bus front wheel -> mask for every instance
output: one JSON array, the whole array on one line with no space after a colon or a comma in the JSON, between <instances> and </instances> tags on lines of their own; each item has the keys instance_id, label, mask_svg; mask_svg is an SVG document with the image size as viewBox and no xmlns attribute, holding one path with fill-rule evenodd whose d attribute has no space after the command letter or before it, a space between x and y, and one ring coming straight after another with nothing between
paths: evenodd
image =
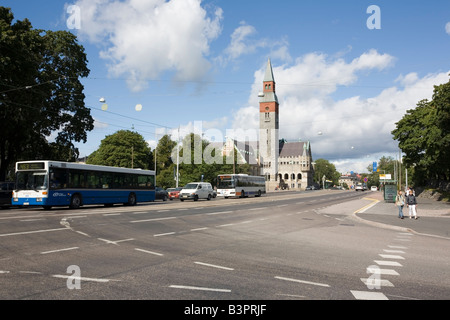
<instances>
[{"instance_id":1,"label":"bus front wheel","mask_svg":"<svg viewBox=\"0 0 450 320\"><path fill-rule=\"evenodd\" d=\"M82 204L81 197L79 194L74 194L71 199L70 206L70 208L74 209L78 209L81 205Z\"/></svg>"}]
</instances>

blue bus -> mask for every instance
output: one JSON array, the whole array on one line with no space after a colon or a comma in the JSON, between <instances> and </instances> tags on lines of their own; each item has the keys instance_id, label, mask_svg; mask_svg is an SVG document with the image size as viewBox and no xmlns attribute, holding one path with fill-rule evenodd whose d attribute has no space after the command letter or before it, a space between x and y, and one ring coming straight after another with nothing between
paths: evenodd
<instances>
[{"instance_id":1,"label":"blue bus","mask_svg":"<svg viewBox=\"0 0 450 320\"><path fill-rule=\"evenodd\" d=\"M22 161L16 163L16 186L12 196L12 205L25 206L41 206L48 210L53 206L68 206L73 209L84 205L101 204L108 206L118 203L131 206L135 205L139 202L149 202L155 200L155 172L149 170L133 169L54 161Z\"/></svg>"}]
</instances>

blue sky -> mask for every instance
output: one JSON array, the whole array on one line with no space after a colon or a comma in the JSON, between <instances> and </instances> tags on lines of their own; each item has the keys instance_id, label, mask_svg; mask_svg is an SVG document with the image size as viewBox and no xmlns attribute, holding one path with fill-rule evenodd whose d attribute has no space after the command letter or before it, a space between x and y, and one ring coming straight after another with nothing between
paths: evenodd
<instances>
[{"instance_id":1,"label":"blue sky","mask_svg":"<svg viewBox=\"0 0 450 320\"><path fill-rule=\"evenodd\" d=\"M34 27L49 30L68 30L77 35L88 56L90 76L82 81L85 86L86 103L96 121L96 129L89 133L87 144L77 144L83 157L96 150L104 137L122 129L135 129L153 146L163 133L172 133L179 127L186 132L200 126L207 137L217 139L231 129L258 129L258 93L262 88L262 80L267 59L271 58L280 104L280 136L290 141L311 140L313 159L324 158L334 163L341 172L351 171L364 172L369 165L383 156L397 157L398 148L390 133L408 109L414 108L419 100L432 97L433 85L448 82L450 71L450 2L434 0L365 1L361 0L329 1L203 0L99 0L47 1L2 0L1 5L11 8L16 20L28 18ZM381 29L369 29L366 22L378 17ZM372 5L378 6L380 15L372 16L376 12L366 10ZM101 97L106 99L108 110L102 111ZM134 109L138 103L142 105L141 112Z\"/></svg>"}]
</instances>

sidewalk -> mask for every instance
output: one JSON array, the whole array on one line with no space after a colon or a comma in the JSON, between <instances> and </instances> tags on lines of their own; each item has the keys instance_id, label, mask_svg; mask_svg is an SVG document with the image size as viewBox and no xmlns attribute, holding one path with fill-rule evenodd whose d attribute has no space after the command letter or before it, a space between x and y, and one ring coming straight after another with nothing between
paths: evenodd
<instances>
[{"instance_id":1,"label":"sidewalk","mask_svg":"<svg viewBox=\"0 0 450 320\"><path fill-rule=\"evenodd\" d=\"M420 217L450 217L450 203L443 202L430 199L417 197L417 215ZM383 196L383 192L367 192L366 197L364 198L372 199L380 201L377 205L365 211L365 213L397 215L398 209L395 203L389 202L385 202ZM403 209L404 217L408 216L408 209L405 204Z\"/></svg>"},{"instance_id":2,"label":"sidewalk","mask_svg":"<svg viewBox=\"0 0 450 320\"><path fill-rule=\"evenodd\" d=\"M377 227L386 228L404 232L408 232L442 238L450 240L450 204L426 198L417 198L418 206L418 220L409 220L408 209L404 207L403 212L405 219L398 219L398 207L393 203L389 202L385 202L382 192L367 191L362 194L362 198L346 202L333 205L317 210L321 213L328 214L346 215L350 219L368 224Z\"/></svg>"},{"instance_id":3,"label":"sidewalk","mask_svg":"<svg viewBox=\"0 0 450 320\"><path fill-rule=\"evenodd\" d=\"M417 197L417 220L409 219L409 212L406 205L403 210L404 219L398 219L398 207L392 202L385 202L381 192L370 192L363 198L368 201L372 201L372 206L367 207L367 209L361 208L354 213L355 217L366 222L382 227L390 228L418 234L442 238L450 240L450 204L426 198Z\"/></svg>"}]
</instances>

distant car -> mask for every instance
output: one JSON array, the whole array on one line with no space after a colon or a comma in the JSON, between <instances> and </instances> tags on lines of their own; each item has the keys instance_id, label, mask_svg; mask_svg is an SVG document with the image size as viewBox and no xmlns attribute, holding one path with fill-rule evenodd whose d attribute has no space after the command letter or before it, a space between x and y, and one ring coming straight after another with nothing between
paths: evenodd
<instances>
[{"instance_id":1,"label":"distant car","mask_svg":"<svg viewBox=\"0 0 450 320\"><path fill-rule=\"evenodd\" d=\"M171 188L167 189L168 195L169 200L178 199L179 199L179 194L182 189L183 188L180 187L176 188Z\"/></svg>"},{"instance_id":2,"label":"distant car","mask_svg":"<svg viewBox=\"0 0 450 320\"><path fill-rule=\"evenodd\" d=\"M362 184L358 183L355 187L355 191L365 191L365 188Z\"/></svg>"},{"instance_id":3,"label":"distant car","mask_svg":"<svg viewBox=\"0 0 450 320\"><path fill-rule=\"evenodd\" d=\"M11 206L12 192L13 191L15 187L15 183L13 182L0 182L0 207L3 208L7 208Z\"/></svg>"},{"instance_id":4,"label":"distant car","mask_svg":"<svg viewBox=\"0 0 450 320\"><path fill-rule=\"evenodd\" d=\"M165 189L158 187L156 187L155 190L156 194L155 199L158 200L158 199L160 200L167 201L168 197L169 199L168 193Z\"/></svg>"},{"instance_id":5,"label":"distant car","mask_svg":"<svg viewBox=\"0 0 450 320\"><path fill-rule=\"evenodd\" d=\"M371 186L371 191L378 191L378 188L375 186Z\"/></svg>"}]
</instances>

